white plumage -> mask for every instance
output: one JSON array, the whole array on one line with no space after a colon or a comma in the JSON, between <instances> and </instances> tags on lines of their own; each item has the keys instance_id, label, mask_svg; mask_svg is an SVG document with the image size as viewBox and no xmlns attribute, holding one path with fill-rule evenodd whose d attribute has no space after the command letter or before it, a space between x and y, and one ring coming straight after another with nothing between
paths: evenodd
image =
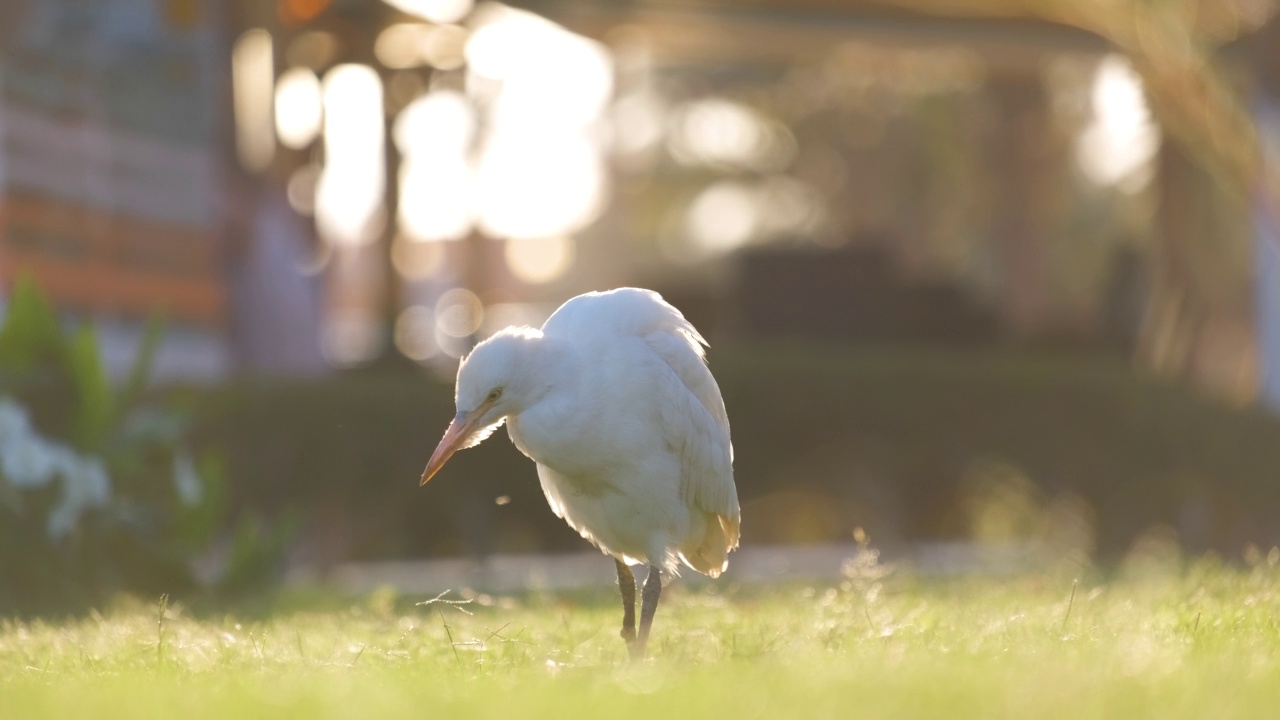
<instances>
[{"instance_id":1,"label":"white plumage","mask_svg":"<svg viewBox=\"0 0 1280 720\"><path fill-rule=\"evenodd\" d=\"M539 329L509 327L479 344L460 366L456 392L457 414L423 474L424 484L457 449L476 445L505 421L514 444L537 463L537 473L551 509L602 551L628 564L645 564L674 574L680 562L715 578L726 568L728 552L738 546L740 513L733 477L729 423L719 388L705 363L703 339L683 315L654 292L624 287L610 292L584 294L567 301ZM648 628L642 615L640 651ZM618 567L625 601L627 581Z\"/></svg>"}]
</instances>

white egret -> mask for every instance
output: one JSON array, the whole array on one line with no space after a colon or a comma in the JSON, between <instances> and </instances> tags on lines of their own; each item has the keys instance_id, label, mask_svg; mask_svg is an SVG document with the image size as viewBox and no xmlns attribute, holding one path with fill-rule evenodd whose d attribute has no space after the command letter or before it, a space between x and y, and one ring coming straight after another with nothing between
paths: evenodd
<instances>
[{"instance_id":1,"label":"white egret","mask_svg":"<svg viewBox=\"0 0 1280 720\"><path fill-rule=\"evenodd\" d=\"M720 390L705 363L703 338L681 313L652 291L624 287L610 292L584 294L565 302L540 329L506 328L479 344L459 366L456 389L457 412L421 476L423 485L435 475L455 451L477 445L504 423L518 450L535 461L541 485L552 511L615 561L624 610L621 634L634 657L642 657L661 592L662 574L677 575L680 563L715 578L727 567L727 554L739 544L740 508L733 479L730 429ZM638 629L635 614L636 581L630 565L647 564Z\"/></svg>"}]
</instances>

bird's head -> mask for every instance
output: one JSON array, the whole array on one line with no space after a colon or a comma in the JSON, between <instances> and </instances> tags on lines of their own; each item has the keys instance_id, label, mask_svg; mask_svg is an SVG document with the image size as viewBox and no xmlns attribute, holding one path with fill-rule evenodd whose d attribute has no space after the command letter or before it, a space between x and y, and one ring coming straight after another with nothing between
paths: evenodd
<instances>
[{"instance_id":1,"label":"bird's head","mask_svg":"<svg viewBox=\"0 0 1280 720\"><path fill-rule=\"evenodd\" d=\"M419 482L425 485L456 451L476 446L499 428L508 416L519 413L531 400L538 388L534 380L535 357L541 333L534 328L512 328L500 331L476 346L460 365L457 379L455 397L457 412L432 456Z\"/></svg>"}]
</instances>

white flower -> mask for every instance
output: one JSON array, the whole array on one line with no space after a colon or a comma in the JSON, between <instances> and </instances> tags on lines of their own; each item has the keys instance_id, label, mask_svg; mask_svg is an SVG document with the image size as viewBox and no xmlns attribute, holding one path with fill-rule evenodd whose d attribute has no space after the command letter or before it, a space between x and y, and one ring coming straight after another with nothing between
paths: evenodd
<instances>
[{"instance_id":1,"label":"white flower","mask_svg":"<svg viewBox=\"0 0 1280 720\"><path fill-rule=\"evenodd\" d=\"M80 457L76 451L71 447L62 443L50 442L48 446L54 473L62 478L78 472Z\"/></svg>"},{"instance_id":2,"label":"white flower","mask_svg":"<svg viewBox=\"0 0 1280 720\"><path fill-rule=\"evenodd\" d=\"M72 461L62 471L64 499L80 508L101 507L107 504L110 499L111 491L110 479L101 460L93 457L73 456Z\"/></svg>"},{"instance_id":3,"label":"white flower","mask_svg":"<svg viewBox=\"0 0 1280 720\"><path fill-rule=\"evenodd\" d=\"M11 435L0 441L0 470L11 485L15 487L38 487L48 484L55 472L55 454L51 451L54 445L29 432L25 436Z\"/></svg>"},{"instance_id":4,"label":"white flower","mask_svg":"<svg viewBox=\"0 0 1280 720\"><path fill-rule=\"evenodd\" d=\"M30 424L27 411L23 406L9 397L0 398L0 441L13 437L24 437L30 434Z\"/></svg>"},{"instance_id":5,"label":"white flower","mask_svg":"<svg viewBox=\"0 0 1280 720\"><path fill-rule=\"evenodd\" d=\"M184 452L175 453L174 462L174 483L177 496L184 505L193 506L201 502L203 495L203 489L201 479L189 455Z\"/></svg>"},{"instance_id":6,"label":"white flower","mask_svg":"<svg viewBox=\"0 0 1280 720\"><path fill-rule=\"evenodd\" d=\"M103 462L97 458L85 458L82 465L81 489L85 503L90 507L103 507L109 503L111 496L111 482Z\"/></svg>"},{"instance_id":7,"label":"white flower","mask_svg":"<svg viewBox=\"0 0 1280 720\"><path fill-rule=\"evenodd\" d=\"M51 539L56 541L65 537L75 526L82 512L83 508L72 500L70 496L65 496L47 517L46 532Z\"/></svg>"},{"instance_id":8,"label":"white flower","mask_svg":"<svg viewBox=\"0 0 1280 720\"><path fill-rule=\"evenodd\" d=\"M12 487L31 488L48 485L56 475L62 479L62 497L47 518L46 530L50 538L58 540L70 533L86 509L106 506L111 498L111 481L104 464L99 458L82 456L69 446L42 438L32 429L25 407L8 397L0 397L0 472Z\"/></svg>"},{"instance_id":9,"label":"white flower","mask_svg":"<svg viewBox=\"0 0 1280 720\"><path fill-rule=\"evenodd\" d=\"M105 506L111 499L111 481L103 463L99 458L81 456L69 447L50 444L57 471L62 479L62 498L52 511L47 520L46 530L50 538L56 541L65 537L74 527L86 509Z\"/></svg>"}]
</instances>

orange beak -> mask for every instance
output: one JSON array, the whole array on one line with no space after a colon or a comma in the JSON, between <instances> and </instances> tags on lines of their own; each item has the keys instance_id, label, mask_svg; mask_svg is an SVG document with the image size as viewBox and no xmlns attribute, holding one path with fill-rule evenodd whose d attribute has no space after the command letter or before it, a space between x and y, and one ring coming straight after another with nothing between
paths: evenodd
<instances>
[{"instance_id":1,"label":"orange beak","mask_svg":"<svg viewBox=\"0 0 1280 720\"><path fill-rule=\"evenodd\" d=\"M421 477L420 486L425 485L446 463L449 459L462 445L471 434L474 419L459 412L450 424L430 459Z\"/></svg>"}]
</instances>

